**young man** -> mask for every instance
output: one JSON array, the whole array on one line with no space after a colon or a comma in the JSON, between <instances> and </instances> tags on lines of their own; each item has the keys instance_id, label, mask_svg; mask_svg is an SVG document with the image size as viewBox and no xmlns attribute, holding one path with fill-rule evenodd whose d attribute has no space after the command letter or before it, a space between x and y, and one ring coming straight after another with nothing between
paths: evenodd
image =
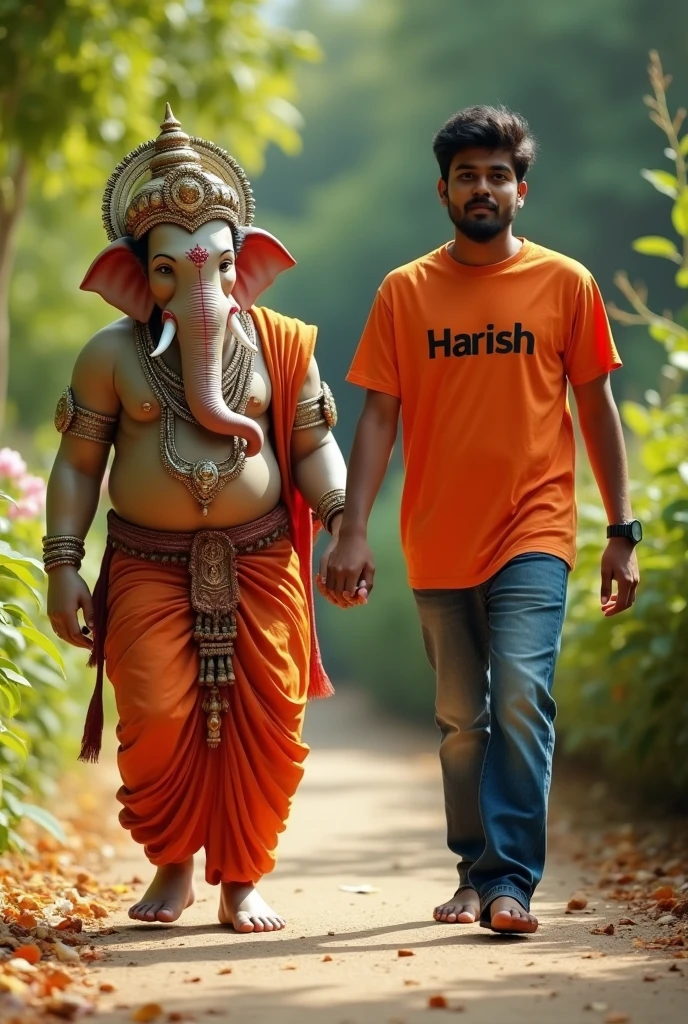
<instances>
[{"instance_id":1,"label":"young man","mask_svg":"<svg viewBox=\"0 0 688 1024\"><path fill-rule=\"evenodd\" d=\"M547 805L554 741L552 683L564 616L567 579L575 558L574 435L566 388L573 386L583 436L610 523L602 563L601 610L608 617L632 606L639 578L635 547L643 532L631 514L623 432L608 377L620 365L597 284L579 263L513 234L512 224L527 195L525 176L536 150L525 120L504 108L476 107L456 113L435 136L434 151L440 167L439 198L456 229L452 242L389 274L379 289L348 378L368 390L350 461L346 505L337 544L321 566L320 589L339 605L364 599L374 585L374 559L366 538L368 518L389 462L401 409L406 473L401 514L402 541L427 653L437 675L437 716L450 848L460 859L458 892L433 915L444 923L479 923L498 932L534 932L538 926L529 904L544 867Z\"/></svg>"}]
</instances>

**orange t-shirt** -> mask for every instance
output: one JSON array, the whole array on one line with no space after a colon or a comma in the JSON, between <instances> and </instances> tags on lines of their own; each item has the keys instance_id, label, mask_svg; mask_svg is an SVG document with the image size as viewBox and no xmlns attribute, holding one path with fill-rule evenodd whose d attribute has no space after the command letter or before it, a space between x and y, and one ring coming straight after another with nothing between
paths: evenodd
<instances>
[{"instance_id":1,"label":"orange t-shirt","mask_svg":"<svg viewBox=\"0 0 688 1024\"><path fill-rule=\"evenodd\" d=\"M557 555L573 567L575 556L574 432L567 397L567 381L580 385L621 366L598 287L589 272L576 261L525 240L517 254L498 264L476 267L459 264L451 258L446 245L390 273L380 286L347 380L401 399L405 477L401 514L402 541L411 586L418 589L474 587L488 579L515 555L534 551Z\"/></svg>"}]
</instances>

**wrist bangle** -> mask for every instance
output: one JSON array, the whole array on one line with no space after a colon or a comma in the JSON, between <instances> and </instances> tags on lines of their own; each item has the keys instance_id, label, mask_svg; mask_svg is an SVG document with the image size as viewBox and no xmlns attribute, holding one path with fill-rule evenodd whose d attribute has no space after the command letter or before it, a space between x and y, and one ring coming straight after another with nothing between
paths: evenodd
<instances>
[{"instance_id":1,"label":"wrist bangle","mask_svg":"<svg viewBox=\"0 0 688 1024\"><path fill-rule=\"evenodd\" d=\"M70 565L80 569L85 553L85 544L82 538L70 535L57 535L43 538L43 558L44 568L47 573L61 565Z\"/></svg>"},{"instance_id":2,"label":"wrist bangle","mask_svg":"<svg viewBox=\"0 0 688 1024\"><path fill-rule=\"evenodd\" d=\"M338 487L327 492L323 495L318 503L316 510L317 515L326 531L331 533L330 525L333 518L344 511L345 503L345 490Z\"/></svg>"}]
</instances>

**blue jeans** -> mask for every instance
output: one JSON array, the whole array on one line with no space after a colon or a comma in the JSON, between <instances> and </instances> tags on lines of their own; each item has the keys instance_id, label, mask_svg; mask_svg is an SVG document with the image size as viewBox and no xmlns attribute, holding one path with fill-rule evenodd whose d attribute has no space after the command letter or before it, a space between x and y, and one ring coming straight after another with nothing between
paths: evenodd
<instances>
[{"instance_id":1,"label":"blue jeans","mask_svg":"<svg viewBox=\"0 0 688 1024\"><path fill-rule=\"evenodd\" d=\"M564 561L552 555L531 553L517 556L485 583L468 589L415 590L425 648L437 678L436 720L441 732L440 757L443 775L449 849L462 859L458 866L460 885L476 889L484 914L495 897L512 896L528 911L532 894L543 874L546 849L547 804L551 775L556 707L551 691L564 617L569 568Z\"/></svg>"}]
</instances>

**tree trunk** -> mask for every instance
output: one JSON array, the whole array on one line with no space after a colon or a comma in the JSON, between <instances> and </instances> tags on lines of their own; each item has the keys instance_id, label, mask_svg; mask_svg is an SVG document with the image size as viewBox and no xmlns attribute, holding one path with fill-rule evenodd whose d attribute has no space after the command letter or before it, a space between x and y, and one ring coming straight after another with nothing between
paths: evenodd
<instances>
[{"instance_id":1,"label":"tree trunk","mask_svg":"<svg viewBox=\"0 0 688 1024\"><path fill-rule=\"evenodd\" d=\"M0 190L0 435L4 425L8 389L10 336L9 307L9 297L10 283L15 258L17 229L26 204L29 175L29 166L25 154L20 154L14 173L5 178L5 188Z\"/></svg>"}]
</instances>

